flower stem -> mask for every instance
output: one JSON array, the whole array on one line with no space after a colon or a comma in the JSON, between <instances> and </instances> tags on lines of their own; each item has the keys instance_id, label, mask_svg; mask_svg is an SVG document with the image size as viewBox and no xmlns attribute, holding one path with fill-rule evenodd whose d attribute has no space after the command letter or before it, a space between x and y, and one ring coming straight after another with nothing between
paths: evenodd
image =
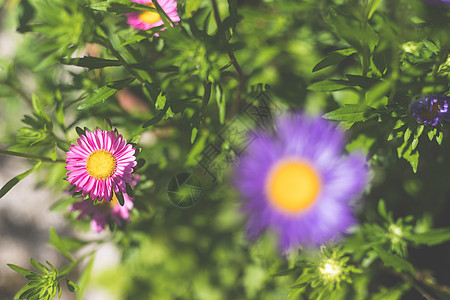
<instances>
[{"instance_id":1,"label":"flower stem","mask_svg":"<svg viewBox=\"0 0 450 300\"><path fill-rule=\"evenodd\" d=\"M17 152L5 150L0 149L0 154L2 154L19 157L27 158L36 160L40 160L44 162L59 163L65 163L65 160L59 159L54 160L50 158L46 157L39 156L25 153Z\"/></svg>"},{"instance_id":2,"label":"flower stem","mask_svg":"<svg viewBox=\"0 0 450 300\"><path fill-rule=\"evenodd\" d=\"M235 100L232 107L230 112L229 119L231 119L235 114L238 108L241 101L241 97L242 95L245 78L244 74L233 52L234 51L228 50L227 53L228 56L237 73L238 77L238 88ZM216 0L211 0L214 14L214 17L218 28L222 25L219 12ZM228 41L225 36L225 40L224 38L226 45Z\"/></svg>"}]
</instances>

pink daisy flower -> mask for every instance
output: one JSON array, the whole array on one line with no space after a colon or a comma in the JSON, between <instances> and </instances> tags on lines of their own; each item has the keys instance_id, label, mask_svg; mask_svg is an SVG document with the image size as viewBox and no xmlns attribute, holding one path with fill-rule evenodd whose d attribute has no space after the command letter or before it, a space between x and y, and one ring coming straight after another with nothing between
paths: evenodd
<instances>
[{"instance_id":1,"label":"pink daisy flower","mask_svg":"<svg viewBox=\"0 0 450 300\"><path fill-rule=\"evenodd\" d=\"M124 225L124 223L130 221L130 215L129 211L134 207L133 201L134 199L130 197L125 193L123 193L124 199L124 204L125 205L121 206L115 194L111 201L107 203L103 201L95 205L91 199L80 201L73 204L69 209L69 211L76 211L74 210L82 211L78 217L79 220L89 215L92 218L91 223L91 230L98 233L103 231L108 223L109 220L111 220L118 224L119 227Z\"/></svg>"},{"instance_id":2,"label":"pink daisy flower","mask_svg":"<svg viewBox=\"0 0 450 300\"><path fill-rule=\"evenodd\" d=\"M133 169L136 165L135 149L119 134L117 137L114 131L103 131L98 129L92 132L86 131L85 135L81 135L76 144L71 146L69 150L66 154L66 165L68 180L71 184L75 186L75 192L82 192L83 197L89 194L90 198L102 200L109 202L113 197L114 193L123 193L125 196L126 189L126 185L131 183Z\"/></svg>"},{"instance_id":3,"label":"pink daisy flower","mask_svg":"<svg viewBox=\"0 0 450 300\"><path fill-rule=\"evenodd\" d=\"M141 30L147 30L154 27L160 26L164 24L161 17L157 12L153 11L140 11L124 14L127 16L128 20L127 19L128 24L134 28ZM158 3L164 11L173 22L177 22L181 20L180 19L177 13L177 2L173 0L159 0ZM155 8L154 4L149 0L130 0L136 3L142 4L150 7Z\"/></svg>"}]
</instances>

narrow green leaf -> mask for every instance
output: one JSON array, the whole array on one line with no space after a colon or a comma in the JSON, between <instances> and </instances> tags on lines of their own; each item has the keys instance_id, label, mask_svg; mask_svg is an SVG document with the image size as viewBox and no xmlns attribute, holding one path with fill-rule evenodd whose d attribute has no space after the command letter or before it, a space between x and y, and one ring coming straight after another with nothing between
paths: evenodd
<instances>
[{"instance_id":1,"label":"narrow green leaf","mask_svg":"<svg viewBox=\"0 0 450 300\"><path fill-rule=\"evenodd\" d=\"M32 258L30 258L30 263L33 267L36 270L41 272L42 273L47 273L44 270L43 266L37 262L37 261Z\"/></svg>"},{"instance_id":2,"label":"narrow green leaf","mask_svg":"<svg viewBox=\"0 0 450 300\"><path fill-rule=\"evenodd\" d=\"M441 145L443 138L443 132L441 131L440 130L437 136L436 135L436 140L439 145Z\"/></svg>"},{"instance_id":3,"label":"narrow green leaf","mask_svg":"<svg viewBox=\"0 0 450 300\"><path fill-rule=\"evenodd\" d=\"M155 108L158 110L160 110L164 108L165 106L166 101L166 97L164 92L161 92L158 96L155 104Z\"/></svg>"},{"instance_id":4,"label":"narrow green leaf","mask_svg":"<svg viewBox=\"0 0 450 300\"><path fill-rule=\"evenodd\" d=\"M44 110L41 103L40 99L34 94L31 95L32 104L34 111L37 115L43 118L49 122L50 122L50 120L48 116Z\"/></svg>"},{"instance_id":5,"label":"narrow green leaf","mask_svg":"<svg viewBox=\"0 0 450 300\"><path fill-rule=\"evenodd\" d=\"M436 128L432 128L434 129L428 131L428 134L427 134L430 141L432 141L435 136L437 131Z\"/></svg>"},{"instance_id":6,"label":"narrow green leaf","mask_svg":"<svg viewBox=\"0 0 450 300\"><path fill-rule=\"evenodd\" d=\"M144 166L146 162L145 159L140 158L140 159L137 160L137 163L134 169L135 171L139 169L143 166Z\"/></svg>"},{"instance_id":7,"label":"narrow green leaf","mask_svg":"<svg viewBox=\"0 0 450 300\"><path fill-rule=\"evenodd\" d=\"M73 281L66 279L67 286L69 290L69 291L74 292L76 292L80 290L80 289L77 284L76 285Z\"/></svg>"},{"instance_id":8,"label":"narrow green leaf","mask_svg":"<svg viewBox=\"0 0 450 300\"><path fill-rule=\"evenodd\" d=\"M89 70L102 68L116 66L121 66L122 64L117 60L106 59L95 57L86 56L78 58L73 58L62 60L62 63L67 65L71 65L88 68Z\"/></svg>"},{"instance_id":9,"label":"narrow green leaf","mask_svg":"<svg viewBox=\"0 0 450 300\"><path fill-rule=\"evenodd\" d=\"M18 175L13 178L6 183L0 190L0 198L1 198L11 189L18 183L23 179L33 172L39 168L42 162L43 161L38 161L33 167L25 172Z\"/></svg>"},{"instance_id":10,"label":"narrow green leaf","mask_svg":"<svg viewBox=\"0 0 450 300\"><path fill-rule=\"evenodd\" d=\"M50 232L50 244L55 247L58 251L72 262L74 262L76 261L73 257L69 252L59 237L56 231L53 227L51 227Z\"/></svg>"},{"instance_id":11,"label":"narrow green leaf","mask_svg":"<svg viewBox=\"0 0 450 300\"><path fill-rule=\"evenodd\" d=\"M382 198L380 201L379 199L378 206L378 212L380 215L381 216L385 218L386 220L388 217L387 212L384 200Z\"/></svg>"},{"instance_id":12,"label":"narrow green leaf","mask_svg":"<svg viewBox=\"0 0 450 300\"><path fill-rule=\"evenodd\" d=\"M119 193L116 193L114 192L117 198L120 205L123 206L124 206L124 199L122 191L119 191Z\"/></svg>"},{"instance_id":13,"label":"narrow green leaf","mask_svg":"<svg viewBox=\"0 0 450 300\"><path fill-rule=\"evenodd\" d=\"M445 242L450 241L450 228L441 228L437 229L433 229L423 233L412 234L407 236L405 236L405 238L415 243L419 244L423 244L428 246L432 246L444 243Z\"/></svg>"},{"instance_id":14,"label":"narrow green leaf","mask_svg":"<svg viewBox=\"0 0 450 300\"><path fill-rule=\"evenodd\" d=\"M226 108L226 104L225 100L223 96L223 91L221 86L220 85L216 85L215 87L216 93L216 100L219 110L219 118L220 124L224 124L225 120Z\"/></svg>"},{"instance_id":15,"label":"narrow green leaf","mask_svg":"<svg viewBox=\"0 0 450 300\"><path fill-rule=\"evenodd\" d=\"M330 66L335 65L339 63L343 60L349 56L354 53L356 53L355 49L350 48L348 49L344 49L335 51L328 54L325 58L315 65L312 71L312 72L316 72Z\"/></svg>"},{"instance_id":16,"label":"narrow green leaf","mask_svg":"<svg viewBox=\"0 0 450 300\"><path fill-rule=\"evenodd\" d=\"M348 81L342 80L331 80L327 79L325 80L319 81L309 85L307 89L312 91L321 92L330 92L354 87L354 84L352 84Z\"/></svg>"},{"instance_id":17,"label":"narrow green leaf","mask_svg":"<svg viewBox=\"0 0 450 300\"><path fill-rule=\"evenodd\" d=\"M76 126L75 129L77 133L80 137L83 135L85 135L85 130L81 129L80 127Z\"/></svg>"},{"instance_id":18,"label":"narrow green leaf","mask_svg":"<svg viewBox=\"0 0 450 300\"><path fill-rule=\"evenodd\" d=\"M126 183L126 192L128 196L133 197L134 197L134 193L133 189L130 184Z\"/></svg>"},{"instance_id":19,"label":"narrow green leaf","mask_svg":"<svg viewBox=\"0 0 450 300\"><path fill-rule=\"evenodd\" d=\"M90 97L77 107L77 109L82 110L90 108L100 102L103 102L115 94L118 90L122 89L132 83L136 78L127 78L125 79L111 82L102 87L98 88L94 92Z\"/></svg>"},{"instance_id":20,"label":"narrow green leaf","mask_svg":"<svg viewBox=\"0 0 450 300\"><path fill-rule=\"evenodd\" d=\"M68 152L70 148L70 146L71 144L65 141L57 141L56 144L58 148L65 152Z\"/></svg>"},{"instance_id":21,"label":"narrow green leaf","mask_svg":"<svg viewBox=\"0 0 450 300\"><path fill-rule=\"evenodd\" d=\"M381 2L383 0L373 0L369 2L368 10L369 9L368 15L368 19L371 19L372 16Z\"/></svg>"},{"instance_id":22,"label":"narrow green leaf","mask_svg":"<svg viewBox=\"0 0 450 300\"><path fill-rule=\"evenodd\" d=\"M186 15L188 18L192 17L193 13L198 9L201 3L201 0L188 0L186 3L185 12L186 10Z\"/></svg>"},{"instance_id":23,"label":"narrow green leaf","mask_svg":"<svg viewBox=\"0 0 450 300\"><path fill-rule=\"evenodd\" d=\"M90 279L94 263L95 256L93 255L92 255L89 261L83 270L78 280L79 291L77 292L76 296L76 300L82 300L87 287L90 281Z\"/></svg>"},{"instance_id":24,"label":"narrow green leaf","mask_svg":"<svg viewBox=\"0 0 450 300\"><path fill-rule=\"evenodd\" d=\"M19 273L25 276L31 274L35 274L37 273L33 272L32 271L16 265L12 264L7 264L10 268Z\"/></svg>"},{"instance_id":25,"label":"narrow green leaf","mask_svg":"<svg viewBox=\"0 0 450 300\"><path fill-rule=\"evenodd\" d=\"M410 273L410 274L414 276L415 275L415 271L413 265L408 261L394 254L388 252L382 249L381 247L375 246L374 249L378 254L380 258L384 263L386 267L390 267L394 268L397 272L401 272L405 271Z\"/></svg>"},{"instance_id":26,"label":"narrow green leaf","mask_svg":"<svg viewBox=\"0 0 450 300\"><path fill-rule=\"evenodd\" d=\"M349 82L355 86L358 86L362 88L367 90L370 89L376 85L382 82L379 80L381 79L368 77L357 75L353 75L347 74L346 77L347 77Z\"/></svg>"},{"instance_id":27,"label":"narrow green leaf","mask_svg":"<svg viewBox=\"0 0 450 300\"><path fill-rule=\"evenodd\" d=\"M408 127L404 133L404 142L407 142L410 138L412 134L412 130Z\"/></svg>"},{"instance_id":28,"label":"narrow green leaf","mask_svg":"<svg viewBox=\"0 0 450 300\"><path fill-rule=\"evenodd\" d=\"M112 12L118 14L122 14L129 13L137 11L156 11L156 9L151 7L146 6L136 3L130 2L132 3L119 3L107 1L96 3L90 5L90 8L101 11Z\"/></svg>"},{"instance_id":29,"label":"narrow green leaf","mask_svg":"<svg viewBox=\"0 0 450 300\"><path fill-rule=\"evenodd\" d=\"M198 130L197 128L193 128L191 134L191 144L193 144L197 136Z\"/></svg>"},{"instance_id":30,"label":"narrow green leaf","mask_svg":"<svg viewBox=\"0 0 450 300\"><path fill-rule=\"evenodd\" d=\"M376 114L373 109L366 105L360 104L352 104L350 105L346 105L338 109L325 114L323 118L331 120L351 122L365 121L377 115Z\"/></svg>"}]
</instances>

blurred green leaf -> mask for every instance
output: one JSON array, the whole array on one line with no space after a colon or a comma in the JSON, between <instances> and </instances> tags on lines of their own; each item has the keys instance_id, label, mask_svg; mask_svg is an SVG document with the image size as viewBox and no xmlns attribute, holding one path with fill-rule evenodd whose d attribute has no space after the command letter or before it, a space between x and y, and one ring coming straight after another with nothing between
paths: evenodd
<instances>
[{"instance_id":1,"label":"blurred green leaf","mask_svg":"<svg viewBox=\"0 0 450 300\"><path fill-rule=\"evenodd\" d=\"M67 65L71 65L88 68L89 70L102 68L114 66L121 66L122 64L117 60L105 59L96 57L84 56L85 57L77 58L73 58L62 60L62 64L63 63Z\"/></svg>"},{"instance_id":2,"label":"blurred green leaf","mask_svg":"<svg viewBox=\"0 0 450 300\"><path fill-rule=\"evenodd\" d=\"M50 244L55 247L58 251L72 262L74 262L76 261L70 253L58 235L56 231L53 227L51 227L50 232Z\"/></svg>"},{"instance_id":3,"label":"blurred green leaf","mask_svg":"<svg viewBox=\"0 0 450 300\"><path fill-rule=\"evenodd\" d=\"M0 190L0 198L1 198L12 188L23 179L33 172L39 168L42 162L40 161L38 161L32 168L27 171L16 176L7 182Z\"/></svg>"},{"instance_id":4,"label":"blurred green leaf","mask_svg":"<svg viewBox=\"0 0 450 300\"><path fill-rule=\"evenodd\" d=\"M355 49L350 48L348 49L344 49L335 51L328 54L325 58L315 65L312 71L312 72L316 72L330 66L339 64L340 62L349 56L357 52L356 51Z\"/></svg>"},{"instance_id":5,"label":"blurred green leaf","mask_svg":"<svg viewBox=\"0 0 450 300\"><path fill-rule=\"evenodd\" d=\"M413 265L408 261L394 254L388 252L384 250L380 247L378 246L374 246L374 250L376 251L386 267L390 267L394 268L397 272L401 272L405 271L409 273L414 276L415 275L415 271Z\"/></svg>"},{"instance_id":6,"label":"blurred green leaf","mask_svg":"<svg viewBox=\"0 0 450 300\"><path fill-rule=\"evenodd\" d=\"M127 78L125 79L111 82L100 88L95 90L93 94L90 97L77 107L77 109L82 110L90 108L100 102L103 102L115 94L118 90L122 89L132 83L136 78Z\"/></svg>"},{"instance_id":7,"label":"blurred green leaf","mask_svg":"<svg viewBox=\"0 0 450 300\"><path fill-rule=\"evenodd\" d=\"M376 116L377 115L372 108L366 105L362 104L357 104L351 105L349 104L330 112L323 115L323 118L331 120L353 122L365 121Z\"/></svg>"}]
</instances>

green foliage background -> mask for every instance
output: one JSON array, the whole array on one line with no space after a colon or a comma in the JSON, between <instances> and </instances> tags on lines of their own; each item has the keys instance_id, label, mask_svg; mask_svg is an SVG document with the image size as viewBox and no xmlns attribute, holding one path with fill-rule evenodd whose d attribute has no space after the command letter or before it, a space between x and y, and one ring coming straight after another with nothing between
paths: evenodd
<instances>
[{"instance_id":1,"label":"green foliage background","mask_svg":"<svg viewBox=\"0 0 450 300\"><path fill-rule=\"evenodd\" d=\"M129 1L0 0L1 29L20 32L20 37L10 43L12 57L0 58L1 144L9 147L1 153L30 158L38 162L32 170L39 173L43 185L60 192L70 188L65 180L64 153L77 137L75 127L110 128L106 118L129 140L138 142L145 165L136 172L142 177L135 189L136 203L131 222L123 229L113 227L107 239L116 242L122 256L122 263L91 279L109 289L119 299L420 299L450 299L450 239L448 170L450 166L447 123L436 127L419 125L408 113L409 103L422 94L449 94L449 9L430 6L418 0L268 0L226 1L192 0L178 1L178 12L182 21L164 30L136 31L128 26L124 13L143 9ZM303 110L340 123L349 135L348 151L363 150L370 159L373 179L356 211L361 224L343 242L318 249L309 249L283 257L276 247L276 237L268 233L252 244L244 236L245 217L239 214L239 195L231 187L232 171L216 184L205 183L198 205L188 209L174 207L167 197L167 184L174 175L186 170L198 173L197 157L210 142L220 143L216 135L256 97L251 91L259 84L269 85L270 98L277 109ZM43 277L12 266L30 281L27 297L52 297L60 279L66 279L80 300L89 281L92 262L84 267L77 285L65 277L81 262L93 259L95 252L78 257L73 252L90 244L102 244L101 240L89 243L59 236L53 228L50 241L69 261L60 271L31 262L36 271L53 276L47 284L41 284ZM66 208L77 199L64 197L52 206L55 213L66 214L76 230L88 230L90 221L79 221ZM319 271L329 259L338 262L343 272L336 278L326 279ZM29 173L18 176L1 189L2 196ZM139 100L129 107L130 93ZM30 112L18 121L24 110Z\"/></svg>"}]
</instances>

